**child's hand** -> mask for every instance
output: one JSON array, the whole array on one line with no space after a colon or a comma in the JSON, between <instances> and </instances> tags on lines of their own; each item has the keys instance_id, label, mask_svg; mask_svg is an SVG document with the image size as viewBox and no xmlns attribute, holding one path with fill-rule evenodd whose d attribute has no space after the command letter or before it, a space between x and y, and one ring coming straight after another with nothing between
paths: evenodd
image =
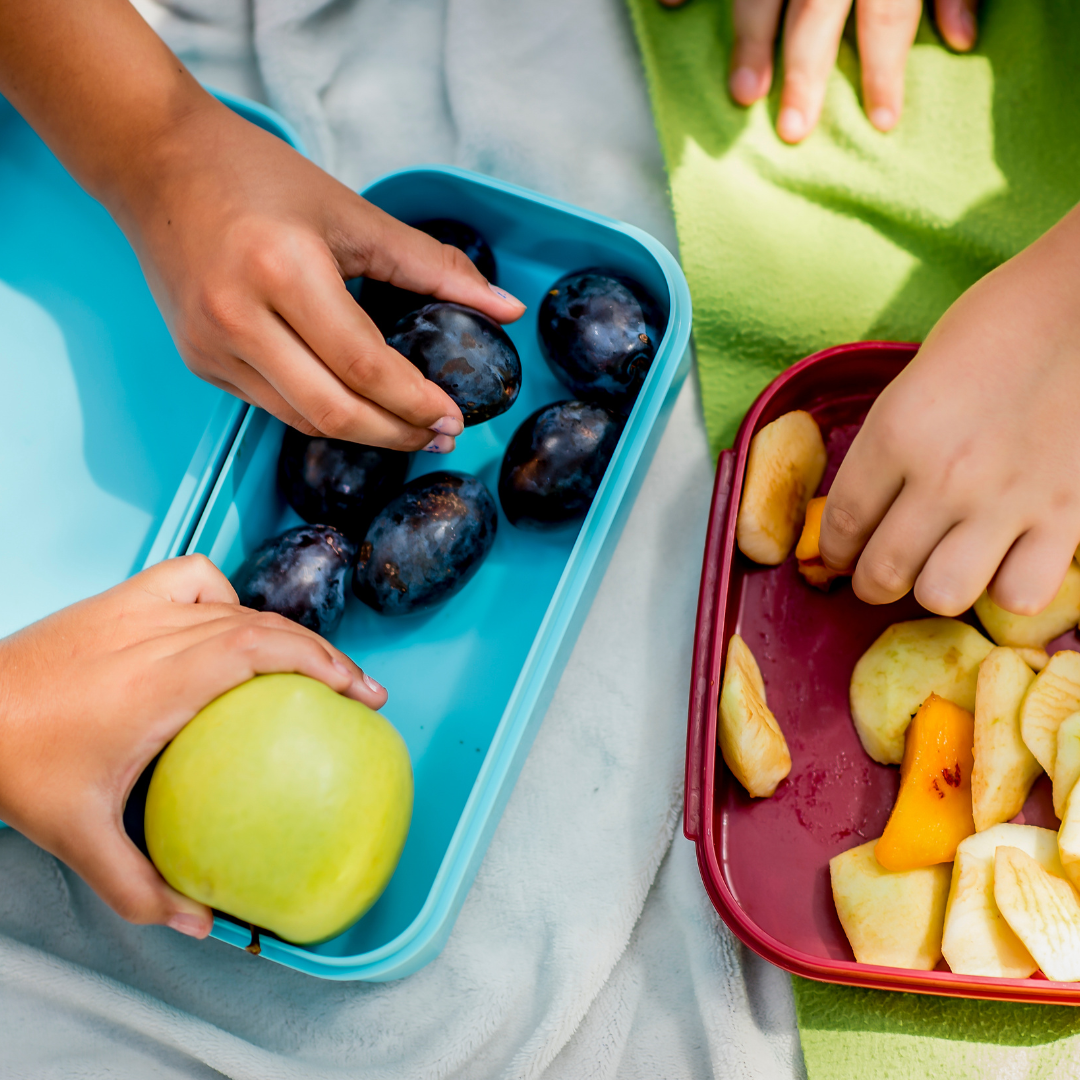
<instances>
[{"instance_id":1,"label":"child's hand","mask_svg":"<svg viewBox=\"0 0 1080 1080\"><path fill-rule=\"evenodd\" d=\"M130 238L185 361L196 373L304 431L405 450L451 451L463 422L454 401L391 348L345 289L343 278L365 275L479 309L502 323L521 317L523 304L488 284L464 254L388 217L274 137L241 119L205 92L126 0L0 0L0 91L17 107L84 186L108 207Z\"/></svg>"},{"instance_id":2,"label":"child's hand","mask_svg":"<svg viewBox=\"0 0 1080 1080\"><path fill-rule=\"evenodd\" d=\"M1037 242L970 288L938 322L915 358L878 398L840 469L828 496L821 534L821 554L828 565L840 569L859 559L853 581L856 594L869 603L888 603L914 587L917 600L930 611L949 616L964 612L988 585L994 602L1017 614L1036 614L1055 597L1080 538L1080 210L1076 209Z\"/></svg>"},{"instance_id":3,"label":"child's hand","mask_svg":"<svg viewBox=\"0 0 1080 1080\"><path fill-rule=\"evenodd\" d=\"M67 863L122 917L136 923L163 923L191 936L206 937L212 926L211 910L173 891L126 835L121 816L132 786L150 761L205 704L259 673L298 672L320 680L338 692L377 708L386 702L386 692L342 654L313 633L277 615L242 609L228 580L203 556L188 556L157 565L102 594L69 607L0 641L0 818Z\"/></svg>"},{"instance_id":4,"label":"child's hand","mask_svg":"<svg viewBox=\"0 0 1080 1080\"><path fill-rule=\"evenodd\" d=\"M782 53L784 76L776 128L781 138L792 144L803 140L816 126L824 99L826 85L853 0L789 0L784 18ZM898 121L902 110L906 59L916 34L923 7L922 0L854 0L862 77L864 108L871 122L881 131L889 131ZM729 91L736 102L747 107L768 94L772 82L774 48L779 32L784 0L733 0L734 43L729 64ZM978 0L934 0L938 27L949 46L961 52L972 48L976 37L975 12ZM668 7L681 6L686 0L659 0Z\"/></svg>"}]
</instances>

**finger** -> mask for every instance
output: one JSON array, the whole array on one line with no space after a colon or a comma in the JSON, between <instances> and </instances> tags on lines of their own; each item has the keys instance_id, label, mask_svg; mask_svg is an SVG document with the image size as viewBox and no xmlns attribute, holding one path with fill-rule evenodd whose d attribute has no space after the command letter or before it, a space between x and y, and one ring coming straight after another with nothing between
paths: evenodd
<instances>
[{"instance_id":1,"label":"finger","mask_svg":"<svg viewBox=\"0 0 1080 1080\"><path fill-rule=\"evenodd\" d=\"M734 41L730 63L729 89L734 100L744 106L750 105L767 94L772 81L774 45L778 31L782 0L734 0L732 11Z\"/></svg>"},{"instance_id":2,"label":"finger","mask_svg":"<svg viewBox=\"0 0 1080 1080\"><path fill-rule=\"evenodd\" d=\"M98 827L91 831L84 822L73 830L72 840L55 853L88 883L97 895L126 921L140 925L161 924L195 938L205 938L212 929L213 915L210 909L171 888L125 834L119 821L96 821Z\"/></svg>"},{"instance_id":3,"label":"finger","mask_svg":"<svg viewBox=\"0 0 1080 1080\"><path fill-rule=\"evenodd\" d=\"M446 392L425 378L411 362L388 346L372 321L347 291L328 253L315 248L287 276L291 286L277 289L269 295L276 310L315 355L352 391L416 428L434 430L453 438L464 429L461 411Z\"/></svg>"},{"instance_id":4,"label":"finger","mask_svg":"<svg viewBox=\"0 0 1080 1080\"><path fill-rule=\"evenodd\" d=\"M1030 530L1020 537L1006 554L989 587L990 598L1002 608L1015 614L1028 616L1038 614L1054 599L1065 577L1076 545L1067 534Z\"/></svg>"},{"instance_id":5,"label":"finger","mask_svg":"<svg viewBox=\"0 0 1080 1080\"><path fill-rule=\"evenodd\" d=\"M227 577L204 555L192 554L163 561L143 571L132 579L140 583L154 595L177 604L211 604L230 605L234 611L239 602L237 594Z\"/></svg>"},{"instance_id":6,"label":"finger","mask_svg":"<svg viewBox=\"0 0 1080 1080\"><path fill-rule=\"evenodd\" d=\"M962 52L968 51L974 47L977 34L976 14L979 0L936 0L935 7L936 21L942 36L951 49Z\"/></svg>"},{"instance_id":7,"label":"finger","mask_svg":"<svg viewBox=\"0 0 1080 1080\"><path fill-rule=\"evenodd\" d=\"M346 249L351 253L339 269L341 277L368 276L425 295L459 303L481 311L502 323L515 321L525 312L525 305L504 290L488 283L463 252L401 222L356 196L346 203L348 209L338 225L342 236L330 244L333 250Z\"/></svg>"},{"instance_id":8,"label":"finger","mask_svg":"<svg viewBox=\"0 0 1080 1080\"><path fill-rule=\"evenodd\" d=\"M259 314L251 331L251 339L241 347L245 355L260 359L260 372L284 400L318 430L333 438L406 451L426 449L441 453L451 452L455 446L453 436L435 433L426 425L414 425L347 387L277 314L266 311ZM448 396L425 380L414 366L385 344L381 348L403 366L403 378L419 380L439 395L440 407L431 411L445 417L452 405Z\"/></svg>"},{"instance_id":9,"label":"finger","mask_svg":"<svg viewBox=\"0 0 1080 1080\"><path fill-rule=\"evenodd\" d=\"M992 520L966 520L959 523L944 536L927 559L915 582L915 597L924 608L937 614L952 617L958 616L972 606L987 586L1015 538L1014 531L1004 530L999 522Z\"/></svg>"},{"instance_id":10,"label":"finger","mask_svg":"<svg viewBox=\"0 0 1080 1080\"><path fill-rule=\"evenodd\" d=\"M783 47L784 75L777 126L778 133L785 142L796 143L805 138L817 123L824 100L827 81L835 62L844 25L852 0L792 0L786 14Z\"/></svg>"},{"instance_id":11,"label":"finger","mask_svg":"<svg viewBox=\"0 0 1080 1080\"><path fill-rule=\"evenodd\" d=\"M261 408L303 434L311 436L325 435L285 401L258 371L237 357L228 357L218 362L226 365L231 381L226 380L200 369L200 376L212 384L253 406Z\"/></svg>"},{"instance_id":12,"label":"finger","mask_svg":"<svg viewBox=\"0 0 1080 1080\"><path fill-rule=\"evenodd\" d=\"M899 120L903 105L906 60L915 38L922 11L922 0L857 0L857 30L865 111L874 126L882 132L891 130Z\"/></svg>"},{"instance_id":13,"label":"finger","mask_svg":"<svg viewBox=\"0 0 1080 1080\"><path fill-rule=\"evenodd\" d=\"M894 602L910 591L931 554L943 538L957 523L955 518L947 517L940 499L926 498L911 487L904 486L867 542L858 561L852 581L854 591L865 603L882 604Z\"/></svg>"},{"instance_id":14,"label":"finger","mask_svg":"<svg viewBox=\"0 0 1080 1080\"><path fill-rule=\"evenodd\" d=\"M851 567L903 488L903 477L893 463L892 455L881 447L865 424L841 464L828 495L822 519L819 547L823 561L832 569L845 570Z\"/></svg>"}]
</instances>

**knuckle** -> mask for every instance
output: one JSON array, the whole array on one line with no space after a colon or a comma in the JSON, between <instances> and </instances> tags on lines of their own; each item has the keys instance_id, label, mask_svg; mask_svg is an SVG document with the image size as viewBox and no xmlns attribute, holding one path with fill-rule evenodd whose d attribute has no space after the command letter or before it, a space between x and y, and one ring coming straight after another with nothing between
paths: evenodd
<instances>
[{"instance_id":1,"label":"knuckle","mask_svg":"<svg viewBox=\"0 0 1080 1080\"><path fill-rule=\"evenodd\" d=\"M309 419L319 431L332 438L347 439L355 428L355 417L352 409L335 400L323 400L318 403L310 411Z\"/></svg>"},{"instance_id":2,"label":"knuckle","mask_svg":"<svg viewBox=\"0 0 1080 1080\"><path fill-rule=\"evenodd\" d=\"M223 335L230 341L235 341L242 336L246 323L245 306L240 296L230 288L206 284L198 298L198 308L204 322L212 334ZM209 351L209 342L202 339L202 335L195 335L195 346L201 352Z\"/></svg>"},{"instance_id":3,"label":"knuckle","mask_svg":"<svg viewBox=\"0 0 1080 1080\"><path fill-rule=\"evenodd\" d=\"M378 370L378 363L368 352L356 352L345 360L342 366L341 375L343 381L355 390L362 390L369 387L374 383Z\"/></svg>"},{"instance_id":4,"label":"knuckle","mask_svg":"<svg viewBox=\"0 0 1080 1080\"><path fill-rule=\"evenodd\" d=\"M880 556L868 558L864 555L859 564L860 576L865 584L869 585L878 594L891 596L902 595L910 586L907 576L892 560Z\"/></svg>"},{"instance_id":5,"label":"knuckle","mask_svg":"<svg viewBox=\"0 0 1080 1080\"><path fill-rule=\"evenodd\" d=\"M854 512L841 504L837 504L830 500L826 502L822 523L824 531L831 533L843 543L850 543L855 541L860 537L862 530L861 522Z\"/></svg>"}]
</instances>

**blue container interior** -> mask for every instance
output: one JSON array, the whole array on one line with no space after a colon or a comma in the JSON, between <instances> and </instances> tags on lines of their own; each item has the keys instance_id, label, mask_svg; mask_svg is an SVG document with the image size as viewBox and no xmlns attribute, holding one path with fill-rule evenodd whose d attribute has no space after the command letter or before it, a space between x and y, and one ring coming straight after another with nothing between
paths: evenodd
<instances>
[{"instance_id":1,"label":"blue container interior","mask_svg":"<svg viewBox=\"0 0 1080 1080\"><path fill-rule=\"evenodd\" d=\"M77 185L53 154L7 101L0 97L0 400L6 402L0 427L0 488L7 526L0 532L0 564L18 571L5 574L0 607L0 637L66 605L118 583L145 564L180 551L186 543L247 406L189 373L179 356L127 240L106 211ZM224 99L243 115L286 139L289 133L265 109L231 98Z\"/></svg>"},{"instance_id":2,"label":"blue container interior","mask_svg":"<svg viewBox=\"0 0 1080 1080\"><path fill-rule=\"evenodd\" d=\"M491 805L476 827L489 838L516 771L500 796L477 784L501 721L521 705L514 693L569 562L580 534L576 526L545 535L512 528L501 511L496 543L477 576L456 596L435 610L399 618L382 617L350 596L344 620L331 639L389 689L384 713L403 734L412 757L416 792L413 822L401 862L385 893L370 912L339 937L308 949L264 941L264 955L325 975L319 960L371 960L392 955L425 919L439 921L433 909L441 904L443 925L430 933L444 940L488 840L473 843L480 853L448 855L468 802L488 797ZM472 224L487 238L496 255L498 283L529 305L524 318L506 328L522 357L523 381L519 397L508 413L463 433L452 456L414 454L409 477L447 468L477 475L495 495L502 454L514 430L535 408L573 396L554 377L539 352L535 319L544 293L564 273L592 266L610 267L636 279L670 312L673 272L683 293L686 285L668 253L633 229L452 169L422 169L391 175L364 192L366 197L405 222L449 216ZM260 542L301 521L276 491L275 467L284 427L262 412L251 411L191 544L230 575ZM641 474L663 425L662 402L672 400L684 370L689 320L688 296L680 295L658 357L622 440L640 443L612 463L604 488L618 469ZM596 535L583 536L594 590L618 531L607 519ZM453 857L470 860L457 898L443 896L435 883ZM583 617L592 593L578 582L557 603ZM546 659L549 697L577 626L562 644L559 664ZM242 944L247 937L219 921L218 935ZM635 488L625 475L616 502L630 503ZM359 977L392 977L420 965L414 960L380 974ZM529 707L540 715L548 699L538 691ZM590 515L591 522L606 498L603 488Z\"/></svg>"}]
</instances>

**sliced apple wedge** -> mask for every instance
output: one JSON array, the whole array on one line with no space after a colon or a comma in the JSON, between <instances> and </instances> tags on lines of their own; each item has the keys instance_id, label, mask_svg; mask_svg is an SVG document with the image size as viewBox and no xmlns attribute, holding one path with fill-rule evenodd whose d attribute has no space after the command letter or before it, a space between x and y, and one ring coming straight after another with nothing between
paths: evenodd
<instances>
[{"instance_id":1,"label":"sliced apple wedge","mask_svg":"<svg viewBox=\"0 0 1080 1080\"><path fill-rule=\"evenodd\" d=\"M718 740L723 758L731 771L752 797L771 796L779 783L791 770L791 757L783 734L774 716L767 706L763 679L753 654L740 636L736 634L730 639L719 704Z\"/></svg>"},{"instance_id":2,"label":"sliced apple wedge","mask_svg":"<svg viewBox=\"0 0 1080 1080\"><path fill-rule=\"evenodd\" d=\"M1080 897L1069 882L1047 871L1037 860L1018 848L1000 845L996 850L994 862L994 898L1004 919L1029 952L1048 979L1063 982L1080 981Z\"/></svg>"},{"instance_id":3,"label":"sliced apple wedge","mask_svg":"<svg viewBox=\"0 0 1080 1080\"><path fill-rule=\"evenodd\" d=\"M1023 661L1036 673L1041 672L1049 662L1050 656L1044 648L1020 646L1014 649Z\"/></svg>"},{"instance_id":4,"label":"sliced apple wedge","mask_svg":"<svg viewBox=\"0 0 1080 1080\"><path fill-rule=\"evenodd\" d=\"M893 624L885 630L856 663L850 685L850 706L856 729L865 750L875 760L884 764L899 764L903 757L905 732L914 714L932 692L969 711L974 711L979 666L994 645L968 624L950 618L929 618Z\"/></svg>"},{"instance_id":5,"label":"sliced apple wedge","mask_svg":"<svg viewBox=\"0 0 1080 1080\"><path fill-rule=\"evenodd\" d=\"M829 864L833 898L839 918L857 961L874 965L932 970L940 959L942 932L950 880L950 865L943 864L906 871L890 872L881 867L874 855L875 839L832 858Z\"/></svg>"},{"instance_id":6,"label":"sliced apple wedge","mask_svg":"<svg viewBox=\"0 0 1080 1080\"><path fill-rule=\"evenodd\" d=\"M1080 793L1080 785L1075 785L1065 801L1058 836L1059 854L1065 875L1076 887L1080 888Z\"/></svg>"},{"instance_id":7,"label":"sliced apple wedge","mask_svg":"<svg viewBox=\"0 0 1080 1080\"><path fill-rule=\"evenodd\" d=\"M1041 771L1040 765L1024 742L1020 730L1020 705L1036 675L1012 648L995 647L986 656L979 668L975 701L974 764L972 775L972 806L975 828L980 831L1009 820L1020 812L1034 781Z\"/></svg>"},{"instance_id":8,"label":"sliced apple wedge","mask_svg":"<svg viewBox=\"0 0 1080 1080\"><path fill-rule=\"evenodd\" d=\"M1019 616L1005 610L993 602L985 591L974 604L975 612L988 635L999 645L1034 647L1045 647L1050 641L1076 626L1080 617L1080 567L1072 561L1056 596L1044 610L1033 616Z\"/></svg>"},{"instance_id":9,"label":"sliced apple wedge","mask_svg":"<svg viewBox=\"0 0 1080 1080\"><path fill-rule=\"evenodd\" d=\"M1025 697L1020 710L1021 732L1025 743L1048 774L1053 778L1057 744L1057 731L1064 719L1080 708L1080 652L1060 651L1052 656L1045 669L1036 676Z\"/></svg>"},{"instance_id":10,"label":"sliced apple wedge","mask_svg":"<svg viewBox=\"0 0 1080 1080\"><path fill-rule=\"evenodd\" d=\"M1057 745L1053 778L1053 801L1054 811L1058 818L1063 818L1067 800L1080 775L1080 711L1067 716L1058 729L1057 736Z\"/></svg>"},{"instance_id":11,"label":"sliced apple wedge","mask_svg":"<svg viewBox=\"0 0 1080 1080\"><path fill-rule=\"evenodd\" d=\"M808 412L797 410L783 415L758 431L752 439L748 456L745 483L736 524L736 537L739 548L750 560L767 565L778 565L786 559L797 540L808 501L814 494L823 476L826 463L825 446L817 423Z\"/></svg>"},{"instance_id":12,"label":"sliced apple wedge","mask_svg":"<svg viewBox=\"0 0 1080 1080\"><path fill-rule=\"evenodd\" d=\"M1052 830L1007 823L997 825L967 838L958 846L953 866L942 940L942 952L953 973L1023 979L1034 973L1038 965L1002 916L994 898L994 853L1002 845L1020 849L1037 860L1049 873L1064 876L1057 849L1057 835Z\"/></svg>"}]
</instances>

